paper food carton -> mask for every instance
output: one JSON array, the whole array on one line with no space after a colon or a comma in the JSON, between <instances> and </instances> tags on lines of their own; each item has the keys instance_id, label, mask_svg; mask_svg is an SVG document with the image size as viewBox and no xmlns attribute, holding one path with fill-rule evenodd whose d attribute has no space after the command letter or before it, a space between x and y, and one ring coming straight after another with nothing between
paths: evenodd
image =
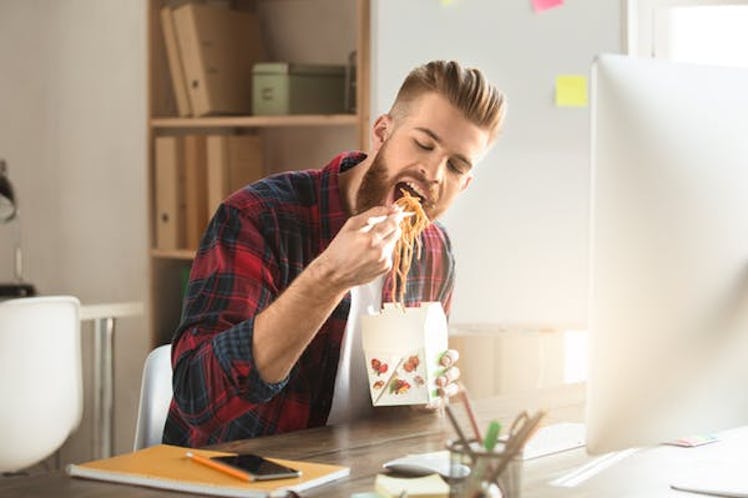
<instances>
[{"instance_id":1,"label":"paper food carton","mask_svg":"<svg viewBox=\"0 0 748 498\"><path fill-rule=\"evenodd\" d=\"M362 344L365 356L371 397L374 406L426 404L437 397L436 377L444 370L439 362L441 355L448 349L447 320L440 302L429 302L413 308L401 308L391 303L385 303L380 314L362 316Z\"/></svg>"}]
</instances>

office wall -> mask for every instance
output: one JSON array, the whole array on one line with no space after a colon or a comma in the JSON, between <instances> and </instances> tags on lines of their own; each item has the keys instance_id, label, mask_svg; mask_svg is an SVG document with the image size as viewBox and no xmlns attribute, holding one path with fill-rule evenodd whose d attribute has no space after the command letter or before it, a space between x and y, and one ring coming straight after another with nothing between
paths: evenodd
<instances>
[{"instance_id":1,"label":"office wall","mask_svg":"<svg viewBox=\"0 0 748 498\"><path fill-rule=\"evenodd\" d=\"M146 23L145 0L3 0L0 4L0 146L0 157L6 158L21 206L26 278L43 294L63 293L76 295L85 303L140 300L146 302L147 283L146 200L146 60L145 43ZM115 393L116 425L115 450L119 452L131 449L142 364L147 348L146 316L118 321L115 342ZM86 394L84 419L79 430L62 451L63 461L80 461L91 457L92 432L91 369L92 327L83 328ZM16 226L0 226L0 281L8 281L12 276L10 255Z\"/></svg>"},{"instance_id":2,"label":"office wall","mask_svg":"<svg viewBox=\"0 0 748 498\"><path fill-rule=\"evenodd\" d=\"M589 181L588 147L589 109L553 107L554 81L557 74L587 74L595 53L622 51L622 0L567 0L564 6L535 15L528 0L454 0L446 6L439 0L374 0L372 9L373 67L372 116L386 112L404 75L411 67L432 59L457 59L468 65L478 65L508 96L509 105L505 130L493 150L476 169L476 179L444 219L451 233L458 261L458 273L451 324L534 324L556 326L584 326L586 310L588 249L587 232Z\"/></svg>"}]
</instances>

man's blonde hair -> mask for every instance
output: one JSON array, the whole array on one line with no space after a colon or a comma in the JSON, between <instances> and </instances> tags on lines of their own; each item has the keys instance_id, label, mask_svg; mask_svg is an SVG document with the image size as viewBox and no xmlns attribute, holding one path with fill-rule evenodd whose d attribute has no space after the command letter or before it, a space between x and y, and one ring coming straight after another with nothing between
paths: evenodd
<instances>
[{"instance_id":1,"label":"man's blonde hair","mask_svg":"<svg viewBox=\"0 0 748 498\"><path fill-rule=\"evenodd\" d=\"M505 96L497 88L488 82L480 70L475 68L463 68L458 62L437 60L417 67L410 72L401 86L390 111L391 115L396 118L404 117L408 112L408 105L421 95L433 92L443 96L453 105L460 110L468 121L482 128L488 130L492 141L500 130L506 110Z\"/></svg>"}]
</instances>

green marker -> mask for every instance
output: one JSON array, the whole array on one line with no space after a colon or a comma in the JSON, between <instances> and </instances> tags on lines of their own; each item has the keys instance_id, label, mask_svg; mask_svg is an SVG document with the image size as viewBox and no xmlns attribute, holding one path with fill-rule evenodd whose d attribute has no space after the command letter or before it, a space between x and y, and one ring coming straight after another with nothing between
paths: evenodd
<instances>
[{"instance_id":1,"label":"green marker","mask_svg":"<svg viewBox=\"0 0 748 498\"><path fill-rule=\"evenodd\" d=\"M501 429L501 425L498 421L492 420L489 425L485 435L483 445L487 451L493 451L500 434Z\"/></svg>"}]
</instances>

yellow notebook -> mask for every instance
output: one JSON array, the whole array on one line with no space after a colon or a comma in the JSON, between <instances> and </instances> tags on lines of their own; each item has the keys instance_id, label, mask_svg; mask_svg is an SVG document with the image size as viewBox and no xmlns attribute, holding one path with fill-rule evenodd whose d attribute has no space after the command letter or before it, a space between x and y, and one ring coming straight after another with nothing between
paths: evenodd
<instances>
[{"instance_id":1,"label":"yellow notebook","mask_svg":"<svg viewBox=\"0 0 748 498\"><path fill-rule=\"evenodd\" d=\"M66 472L70 476L215 496L242 497L267 497L272 492L280 490L291 490L299 492L349 475L350 469L346 467L308 462L267 458L302 471L301 476L296 478L249 482L245 482L186 458L187 451L207 457L232 454L233 453L193 449L169 445L158 445L134 452L117 456L76 465L67 465Z\"/></svg>"}]
</instances>

